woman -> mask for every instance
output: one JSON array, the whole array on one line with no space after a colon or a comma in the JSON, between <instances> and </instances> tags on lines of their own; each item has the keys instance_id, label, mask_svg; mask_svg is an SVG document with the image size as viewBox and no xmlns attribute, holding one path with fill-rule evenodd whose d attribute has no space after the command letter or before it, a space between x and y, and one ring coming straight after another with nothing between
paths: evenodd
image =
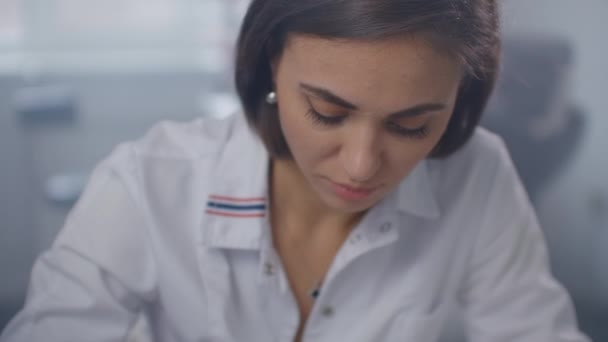
<instances>
[{"instance_id":1,"label":"woman","mask_svg":"<svg viewBox=\"0 0 608 342\"><path fill-rule=\"evenodd\" d=\"M245 113L223 121L205 119L186 124L160 124L139 142L124 144L97 168L85 193L69 217L53 248L37 261L26 306L6 330L1 341L121 341L140 312L147 314L156 341L438 341L450 302L460 303L471 341L587 341L577 330L570 299L550 275L543 240L532 209L500 139L476 126L497 75L499 46L496 2L489 0L254 0L246 14L238 45L236 85Z\"/></svg>"}]
</instances>

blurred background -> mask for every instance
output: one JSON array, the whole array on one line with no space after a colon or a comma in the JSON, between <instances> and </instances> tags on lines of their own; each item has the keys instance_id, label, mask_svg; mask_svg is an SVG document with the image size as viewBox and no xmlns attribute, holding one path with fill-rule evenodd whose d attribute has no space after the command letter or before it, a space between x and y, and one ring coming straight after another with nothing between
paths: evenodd
<instances>
[{"instance_id":1,"label":"blurred background","mask_svg":"<svg viewBox=\"0 0 608 342\"><path fill-rule=\"evenodd\" d=\"M32 264L38 254L49 246L96 163L108 154L117 143L139 137L154 123L161 120L185 120L204 115L224 116L239 108L232 87L232 53L240 21L249 1L241 0L0 0L0 331L22 305ZM608 101L608 44L604 35L608 32L608 0L503 0L503 23L505 44L503 74L482 124L501 135L506 142L537 211L548 241L554 273L573 296L582 329L596 341L608 341L608 154ZM446 341L463 341L456 327L453 334L447 333Z\"/></svg>"}]
</instances>

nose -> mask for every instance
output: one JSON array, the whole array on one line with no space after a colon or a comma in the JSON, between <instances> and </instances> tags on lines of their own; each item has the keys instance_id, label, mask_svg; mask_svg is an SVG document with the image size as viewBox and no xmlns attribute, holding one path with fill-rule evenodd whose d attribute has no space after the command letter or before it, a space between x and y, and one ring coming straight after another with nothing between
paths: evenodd
<instances>
[{"instance_id":1,"label":"nose","mask_svg":"<svg viewBox=\"0 0 608 342\"><path fill-rule=\"evenodd\" d=\"M375 128L366 126L354 131L346 133L340 151L340 162L350 181L354 183L365 183L372 179L378 172L382 164L382 160L379 135Z\"/></svg>"}]
</instances>

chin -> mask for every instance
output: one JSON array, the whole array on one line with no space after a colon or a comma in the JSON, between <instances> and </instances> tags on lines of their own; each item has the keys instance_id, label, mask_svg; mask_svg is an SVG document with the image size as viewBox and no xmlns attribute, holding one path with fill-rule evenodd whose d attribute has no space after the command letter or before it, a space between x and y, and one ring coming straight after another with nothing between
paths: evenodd
<instances>
[{"instance_id":1,"label":"chin","mask_svg":"<svg viewBox=\"0 0 608 342\"><path fill-rule=\"evenodd\" d=\"M322 198L326 205L331 208L342 213L353 214L359 213L367 210L374 206L378 201L376 200L369 199L362 201L347 201L339 198L335 196L323 196Z\"/></svg>"}]
</instances>

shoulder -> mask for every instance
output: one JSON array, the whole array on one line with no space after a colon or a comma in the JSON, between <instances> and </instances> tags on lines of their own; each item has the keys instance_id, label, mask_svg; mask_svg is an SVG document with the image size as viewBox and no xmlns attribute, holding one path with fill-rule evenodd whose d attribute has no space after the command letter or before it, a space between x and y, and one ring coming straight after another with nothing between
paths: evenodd
<instances>
[{"instance_id":1,"label":"shoulder","mask_svg":"<svg viewBox=\"0 0 608 342\"><path fill-rule=\"evenodd\" d=\"M187 122L164 121L156 124L141 138L135 141L129 143L137 154L144 158L195 159L212 154L223 147L232 136L235 128L239 123L239 118L235 115L223 119L209 118L200 118Z\"/></svg>"},{"instance_id":2,"label":"shoulder","mask_svg":"<svg viewBox=\"0 0 608 342\"><path fill-rule=\"evenodd\" d=\"M198 205L204 192L211 186L211 182L221 181L224 176L218 173L218 166L227 163L236 163L239 158L234 158L242 149L252 145L255 138L243 116L237 114L223 119L201 118L188 122L160 122L153 127L140 139L119 145L114 151L97 169L108 169L119 177L134 199L148 214L169 210L177 210L175 203L189 203Z\"/></svg>"},{"instance_id":3,"label":"shoulder","mask_svg":"<svg viewBox=\"0 0 608 342\"><path fill-rule=\"evenodd\" d=\"M247 126L243 116L236 114L225 118L220 119L211 117L199 118L187 122L167 121L162 121L154 125L141 137L134 140L121 143L98 165L96 169L105 169L109 168L121 173L126 173L132 176L142 176L142 174L168 165L206 163L212 163L221 156L223 152L231 142L243 135L240 126Z\"/></svg>"},{"instance_id":4,"label":"shoulder","mask_svg":"<svg viewBox=\"0 0 608 342\"><path fill-rule=\"evenodd\" d=\"M452 155L436 163L441 168L448 168L451 170L457 170L462 171L466 174L471 172L491 174L497 167L508 167L512 164L510 156L504 141L496 134L482 127L478 127L475 131L470 140L459 150Z\"/></svg>"},{"instance_id":5,"label":"shoulder","mask_svg":"<svg viewBox=\"0 0 608 342\"><path fill-rule=\"evenodd\" d=\"M221 120L204 118L185 123L171 122L159 122L140 139L118 145L110 155L96 166L89 178L87 186L69 216L56 243L78 250L106 269L124 273L120 277L130 279L131 265L143 265L151 260L148 237L165 230L178 229L189 229L190 219L200 212L204 204L204 189L213 165L233 139L238 125L238 118L229 118ZM129 258L132 262L124 263Z\"/></svg>"}]
</instances>

